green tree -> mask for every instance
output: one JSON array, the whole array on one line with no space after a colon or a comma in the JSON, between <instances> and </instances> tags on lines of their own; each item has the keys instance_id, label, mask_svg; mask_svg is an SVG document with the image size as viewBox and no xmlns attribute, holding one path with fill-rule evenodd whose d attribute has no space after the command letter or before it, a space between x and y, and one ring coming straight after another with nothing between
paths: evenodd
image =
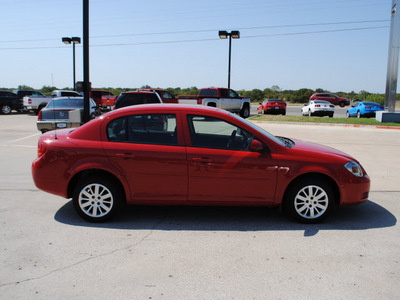
<instances>
[{"instance_id":1,"label":"green tree","mask_svg":"<svg viewBox=\"0 0 400 300\"><path fill-rule=\"evenodd\" d=\"M34 90L34 88L30 86L26 85L19 85L17 89L20 90Z\"/></svg>"}]
</instances>

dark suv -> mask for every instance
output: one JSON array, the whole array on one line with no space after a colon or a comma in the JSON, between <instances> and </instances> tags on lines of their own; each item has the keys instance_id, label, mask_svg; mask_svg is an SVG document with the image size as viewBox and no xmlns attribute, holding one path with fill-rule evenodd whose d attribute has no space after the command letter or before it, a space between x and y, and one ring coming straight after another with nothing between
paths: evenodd
<instances>
[{"instance_id":1,"label":"dark suv","mask_svg":"<svg viewBox=\"0 0 400 300\"><path fill-rule=\"evenodd\" d=\"M155 92L138 91L135 91L131 92L123 92L118 98L115 103L114 109L116 109L132 105L146 104L153 103L162 103L162 101L159 95Z\"/></svg>"},{"instance_id":2,"label":"dark suv","mask_svg":"<svg viewBox=\"0 0 400 300\"><path fill-rule=\"evenodd\" d=\"M2 114L10 114L12 110L20 110L21 106L20 105L20 101L18 98L17 94L14 93L9 91L1 90L0 93L0 110Z\"/></svg>"},{"instance_id":3,"label":"dark suv","mask_svg":"<svg viewBox=\"0 0 400 300\"><path fill-rule=\"evenodd\" d=\"M338 106L343 107L347 105L350 105L350 101L346 98L339 97L333 94L327 93L315 93L310 97L310 101L317 100L322 100L327 101L335 105L340 105Z\"/></svg>"}]
</instances>

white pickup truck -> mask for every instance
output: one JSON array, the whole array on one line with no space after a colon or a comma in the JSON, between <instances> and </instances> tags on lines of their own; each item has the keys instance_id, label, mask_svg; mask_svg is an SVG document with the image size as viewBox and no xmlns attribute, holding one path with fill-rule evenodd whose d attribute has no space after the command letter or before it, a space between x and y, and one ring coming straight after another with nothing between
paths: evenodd
<instances>
[{"instance_id":1,"label":"white pickup truck","mask_svg":"<svg viewBox=\"0 0 400 300\"><path fill-rule=\"evenodd\" d=\"M204 88L200 90L198 96L178 96L178 102L188 104L193 103L193 104L197 103L202 105L215 107L227 110L233 113L238 113L242 117L247 119L250 115L250 99L239 95L232 89L210 87L212 88Z\"/></svg>"},{"instance_id":2,"label":"white pickup truck","mask_svg":"<svg viewBox=\"0 0 400 300\"><path fill-rule=\"evenodd\" d=\"M57 90L53 91L51 96L46 97L40 97L32 95L30 96L25 96L23 99L23 105L25 109L34 111L37 114L40 110L46 106L51 99L59 97L80 97L82 96L78 93L74 91L62 90Z\"/></svg>"}]
</instances>

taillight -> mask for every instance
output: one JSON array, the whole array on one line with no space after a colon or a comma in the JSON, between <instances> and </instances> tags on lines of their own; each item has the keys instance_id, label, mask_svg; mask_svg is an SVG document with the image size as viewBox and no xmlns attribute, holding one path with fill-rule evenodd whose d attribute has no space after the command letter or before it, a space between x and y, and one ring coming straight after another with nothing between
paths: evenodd
<instances>
[{"instance_id":1,"label":"taillight","mask_svg":"<svg viewBox=\"0 0 400 300\"><path fill-rule=\"evenodd\" d=\"M39 141L38 146L38 157L39 157L43 156L46 151L45 143L44 143L41 141Z\"/></svg>"},{"instance_id":2,"label":"taillight","mask_svg":"<svg viewBox=\"0 0 400 300\"><path fill-rule=\"evenodd\" d=\"M320 107L320 105L315 105L315 107Z\"/></svg>"},{"instance_id":3,"label":"taillight","mask_svg":"<svg viewBox=\"0 0 400 300\"><path fill-rule=\"evenodd\" d=\"M40 110L38 114L38 121L42 120L42 110Z\"/></svg>"},{"instance_id":4,"label":"taillight","mask_svg":"<svg viewBox=\"0 0 400 300\"><path fill-rule=\"evenodd\" d=\"M202 99L201 98L197 98L197 104L201 104L200 105L202 104Z\"/></svg>"},{"instance_id":5,"label":"taillight","mask_svg":"<svg viewBox=\"0 0 400 300\"><path fill-rule=\"evenodd\" d=\"M32 99L30 97L28 100L28 104L32 104Z\"/></svg>"},{"instance_id":6,"label":"taillight","mask_svg":"<svg viewBox=\"0 0 400 300\"><path fill-rule=\"evenodd\" d=\"M372 109L371 108L370 106L368 106L364 108L368 109Z\"/></svg>"},{"instance_id":7,"label":"taillight","mask_svg":"<svg viewBox=\"0 0 400 300\"><path fill-rule=\"evenodd\" d=\"M334 108L334 105L330 105L330 108Z\"/></svg>"}]
</instances>

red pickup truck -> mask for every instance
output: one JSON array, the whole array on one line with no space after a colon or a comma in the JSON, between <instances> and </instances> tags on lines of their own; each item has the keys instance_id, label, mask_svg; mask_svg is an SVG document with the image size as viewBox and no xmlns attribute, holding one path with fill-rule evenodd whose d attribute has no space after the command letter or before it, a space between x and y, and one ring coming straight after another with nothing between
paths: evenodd
<instances>
[{"instance_id":1,"label":"red pickup truck","mask_svg":"<svg viewBox=\"0 0 400 300\"><path fill-rule=\"evenodd\" d=\"M111 110L111 107L114 106L115 101L118 97L106 90L94 89L93 88L90 92L89 97L93 99L94 100L101 110L105 111L107 110Z\"/></svg>"},{"instance_id":2,"label":"red pickup truck","mask_svg":"<svg viewBox=\"0 0 400 300\"><path fill-rule=\"evenodd\" d=\"M239 113L241 117L246 118L250 116L250 99L241 96L237 94L234 90L226 88L218 88L212 87L210 88L204 88L200 90L198 96L186 96L182 95L178 96L179 103L195 103L208 106L215 107L227 110L234 113Z\"/></svg>"}]
</instances>

